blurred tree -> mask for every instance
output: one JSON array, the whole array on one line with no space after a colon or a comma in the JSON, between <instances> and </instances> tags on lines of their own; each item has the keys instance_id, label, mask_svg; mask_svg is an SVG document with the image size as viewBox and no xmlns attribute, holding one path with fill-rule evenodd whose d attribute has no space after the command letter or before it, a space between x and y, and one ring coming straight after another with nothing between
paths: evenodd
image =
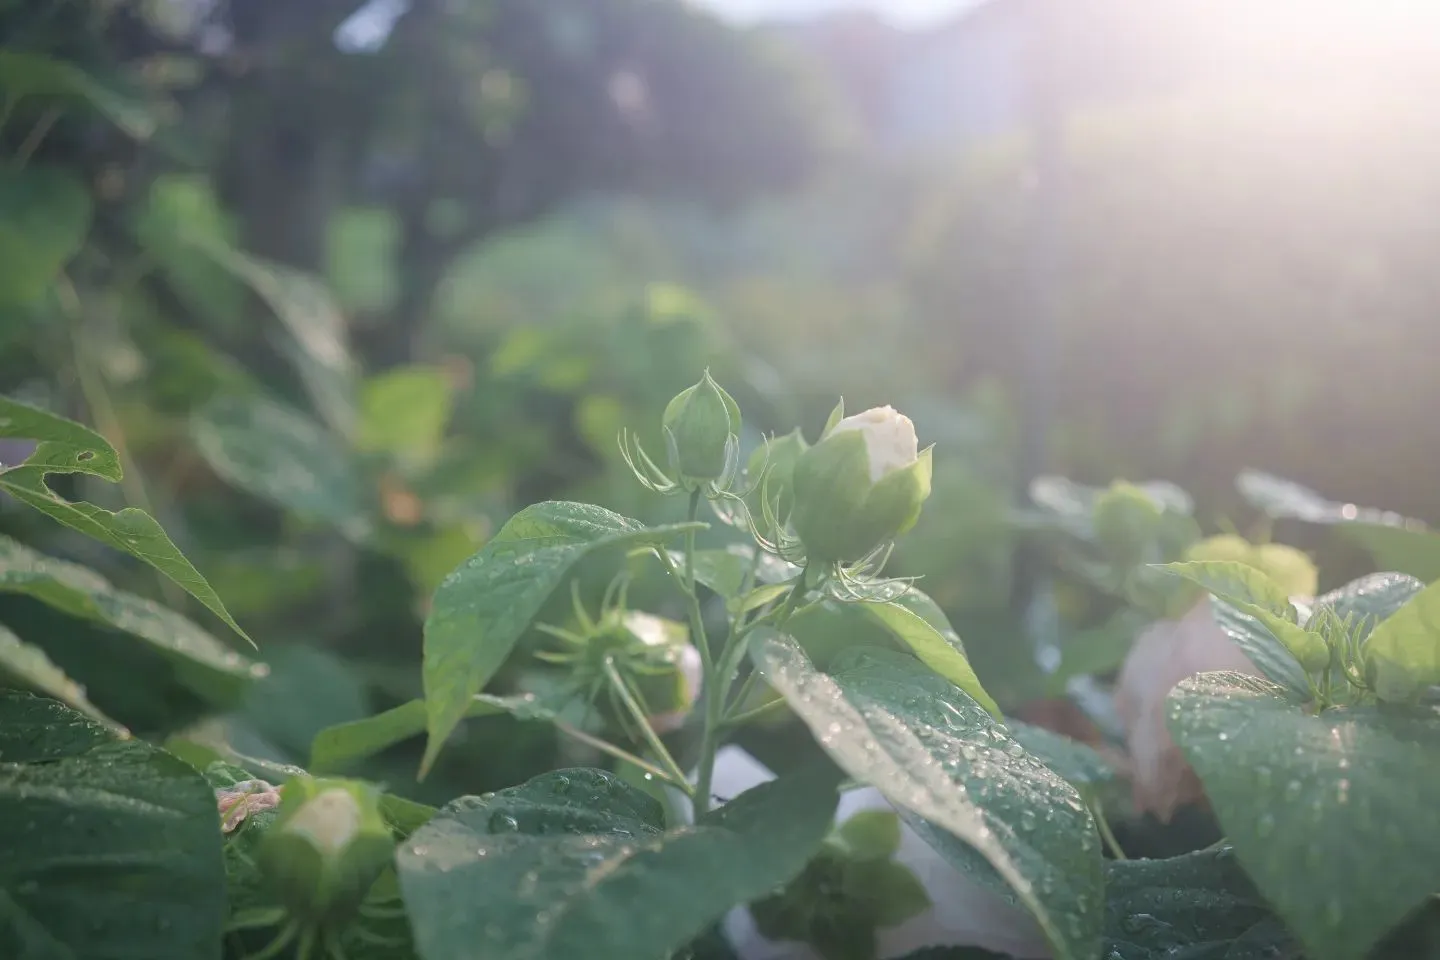
<instances>
[{"instance_id":1,"label":"blurred tree","mask_svg":"<svg viewBox=\"0 0 1440 960\"><path fill-rule=\"evenodd\" d=\"M387 208L395 222L398 291L392 305L357 326L359 344L373 366L405 361L448 265L461 251L505 228L529 221L593 190L673 193L721 204L792 183L810 167L822 142L818 89L755 37L748 37L677 0L374 0L357 10L356 0L253 0L230 6L231 65L210 92L212 109L225 111L215 149L218 193L239 216L242 245L259 255L318 273L324 264L326 228L339 209L360 204Z\"/></svg>"}]
</instances>

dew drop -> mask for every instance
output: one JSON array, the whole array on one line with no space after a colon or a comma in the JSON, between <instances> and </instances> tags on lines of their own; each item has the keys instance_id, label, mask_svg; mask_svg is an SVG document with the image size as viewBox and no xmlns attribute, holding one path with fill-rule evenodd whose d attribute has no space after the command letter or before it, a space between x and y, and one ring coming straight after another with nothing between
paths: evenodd
<instances>
[{"instance_id":1,"label":"dew drop","mask_svg":"<svg viewBox=\"0 0 1440 960\"><path fill-rule=\"evenodd\" d=\"M1006 754L1011 757L1016 758L1023 756L1025 752L1023 746L1017 742L1011 742L1005 749Z\"/></svg>"},{"instance_id":2,"label":"dew drop","mask_svg":"<svg viewBox=\"0 0 1440 960\"><path fill-rule=\"evenodd\" d=\"M1036 815L1032 810L1026 809L1021 812L1020 819L1020 825L1023 830L1028 831L1034 830L1036 826Z\"/></svg>"},{"instance_id":3,"label":"dew drop","mask_svg":"<svg viewBox=\"0 0 1440 960\"><path fill-rule=\"evenodd\" d=\"M506 813L497 812L491 816L488 822L489 830L493 833L510 833L519 831L519 823L514 817Z\"/></svg>"}]
</instances>

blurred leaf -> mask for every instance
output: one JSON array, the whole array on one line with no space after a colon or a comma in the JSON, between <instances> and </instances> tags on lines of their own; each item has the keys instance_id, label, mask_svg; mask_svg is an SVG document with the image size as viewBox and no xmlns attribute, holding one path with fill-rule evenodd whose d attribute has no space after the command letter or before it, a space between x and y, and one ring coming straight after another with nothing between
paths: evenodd
<instances>
[{"instance_id":1,"label":"blurred leaf","mask_svg":"<svg viewBox=\"0 0 1440 960\"><path fill-rule=\"evenodd\" d=\"M1269 516L1277 519L1288 518L1316 524L1336 526L1342 534L1369 551L1379 565L1387 570L1409 574L1429 583L1440 579L1440 533L1429 530L1423 522L1404 517L1397 513L1328 500L1316 492L1293 482L1260 471L1246 470L1236 479L1239 490L1250 503Z\"/></svg>"},{"instance_id":2,"label":"blurred leaf","mask_svg":"<svg viewBox=\"0 0 1440 960\"><path fill-rule=\"evenodd\" d=\"M280 646L268 655L269 675L249 689L239 712L250 726L292 758L305 759L309 754L312 742L321 731L336 725L356 721L369 715L371 708L366 684L353 672L345 661L323 650L307 646Z\"/></svg>"},{"instance_id":3,"label":"blurred leaf","mask_svg":"<svg viewBox=\"0 0 1440 960\"><path fill-rule=\"evenodd\" d=\"M221 395L207 403L191 416L190 431L198 451L218 474L236 486L308 520L330 523L352 540L363 540L372 532L360 483L361 474L346 448L323 427L290 408L259 396Z\"/></svg>"},{"instance_id":4,"label":"blurred leaf","mask_svg":"<svg viewBox=\"0 0 1440 960\"><path fill-rule=\"evenodd\" d=\"M870 648L856 650L837 661L832 677L817 671L794 640L777 634L756 632L751 651L766 681L782 692L825 749L852 777L876 787L896 806L924 819L983 856L1035 917L1061 960L1089 960L1098 952L1103 902L1100 849L1092 819L1075 789L1035 759L967 695L908 656Z\"/></svg>"},{"instance_id":5,"label":"blurred leaf","mask_svg":"<svg viewBox=\"0 0 1440 960\"><path fill-rule=\"evenodd\" d=\"M325 423L343 438L353 437L356 423L359 369L349 350L347 323L322 282L295 269L245 254L228 245L196 239L194 245L253 288L285 326L290 336L285 351L296 365L313 403Z\"/></svg>"},{"instance_id":6,"label":"blurred leaf","mask_svg":"<svg viewBox=\"0 0 1440 960\"><path fill-rule=\"evenodd\" d=\"M142 560L178 584L254 646L249 637L233 619L214 590L183 555L152 517L135 507L112 513L89 503L64 501L45 484L50 474L86 474L117 483L122 473L117 453L102 437L77 423L0 396L0 437L15 437L42 441L32 455L18 467L0 468L0 489L74 530Z\"/></svg>"},{"instance_id":7,"label":"blurred leaf","mask_svg":"<svg viewBox=\"0 0 1440 960\"><path fill-rule=\"evenodd\" d=\"M1241 864L1262 893L1295 932L1315 960L1361 960L1376 942L1440 888L1440 833L1422 827L1440 803L1440 710L1406 712L1370 707L1341 707L1310 714L1275 684L1238 674L1214 673L1186 680L1171 694L1168 728L1194 769Z\"/></svg>"},{"instance_id":8,"label":"blurred leaf","mask_svg":"<svg viewBox=\"0 0 1440 960\"><path fill-rule=\"evenodd\" d=\"M463 798L450 805L400 849L397 857L402 887L421 953L428 960L464 960L481 950L492 959L567 960L582 956L599 960L645 960L670 956L736 905L761 896L798 874L828 832L835 809L838 775L828 766L777 779L747 792L690 827L662 833L663 811L654 799L607 773L589 770L563 770L483 798Z\"/></svg>"},{"instance_id":9,"label":"blurred leaf","mask_svg":"<svg viewBox=\"0 0 1440 960\"><path fill-rule=\"evenodd\" d=\"M41 166L0 170L0 303L13 305L29 303L39 298L82 247L89 231L92 213L91 197L84 184L65 171ZM0 51L0 76L2 72L6 51Z\"/></svg>"},{"instance_id":10,"label":"blurred leaf","mask_svg":"<svg viewBox=\"0 0 1440 960\"><path fill-rule=\"evenodd\" d=\"M88 701L84 689L77 684L49 659L41 648L26 643L4 626L0 624L0 688L23 689L57 700L123 735L128 732Z\"/></svg>"},{"instance_id":11,"label":"blurred leaf","mask_svg":"<svg viewBox=\"0 0 1440 960\"><path fill-rule=\"evenodd\" d=\"M438 367L410 366L396 369L366 380L362 385L360 418L356 438L356 448L364 452L380 452L427 463L438 451L452 410L453 390L446 373Z\"/></svg>"},{"instance_id":12,"label":"blurred leaf","mask_svg":"<svg viewBox=\"0 0 1440 960\"><path fill-rule=\"evenodd\" d=\"M44 55L13 50L0 50L0 87L13 97L57 98L84 102L100 113L131 137L144 140L153 134L158 124L155 112L150 105L131 98L100 83L74 64L53 59Z\"/></svg>"},{"instance_id":13,"label":"blurred leaf","mask_svg":"<svg viewBox=\"0 0 1440 960\"><path fill-rule=\"evenodd\" d=\"M118 590L90 569L40 554L0 534L0 591L27 594L66 614L103 624L144 641L149 647L177 665L177 676L197 693L214 703L232 703L243 689L264 674L265 668L235 653L185 617L150 600Z\"/></svg>"},{"instance_id":14,"label":"blurred leaf","mask_svg":"<svg viewBox=\"0 0 1440 960\"><path fill-rule=\"evenodd\" d=\"M448 577L437 590L425 625L424 676L428 721L428 741L421 772L427 771L472 700L508 658L517 640L576 562L597 549L618 546L659 545L688 527L680 525L648 529L637 522L600 508L584 504L553 502L533 505L516 514L478 553Z\"/></svg>"},{"instance_id":15,"label":"blurred leaf","mask_svg":"<svg viewBox=\"0 0 1440 960\"><path fill-rule=\"evenodd\" d=\"M215 792L192 767L143 741L116 741L103 728L55 702L24 694L0 692L0 850L0 897L8 907L0 915L0 941L9 957L144 957L148 960L184 960L219 956L226 909L226 888Z\"/></svg>"}]
</instances>

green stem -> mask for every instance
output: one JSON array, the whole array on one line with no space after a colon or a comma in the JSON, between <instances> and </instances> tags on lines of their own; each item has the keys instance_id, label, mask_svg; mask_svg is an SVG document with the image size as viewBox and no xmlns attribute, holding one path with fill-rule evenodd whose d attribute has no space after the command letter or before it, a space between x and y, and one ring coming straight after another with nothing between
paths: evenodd
<instances>
[{"instance_id":1,"label":"green stem","mask_svg":"<svg viewBox=\"0 0 1440 960\"><path fill-rule=\"evenodd\" d=\"M605 673L612 687L639 726L648 746L673 779L681 783L687 783L687 778L670 752L651 725L648 717L614 664L613 659L607 658L604 664Z\"/></svg>"},{"instance_id":2,"label":"green stem","mask_svg":"<svg viewBox=\"0 0 1440 960\"><path fill-rule=\"evenodd\" d=\"M778 713L785 709L788 705L787 701L782 697L745 712L727 717L723 724L727 728L738 728L754 720L761 719L772 714Z\"/></svg>"},{"instance_id":3,"label":"green stem","mask_svg":"<svg viewBox=\"0 0 1440 960\"><path fill-rule=\"evenodd\" d=\"M735 711L745 702L750 695L758 678L758 673L752 670L745 678L740 687L731 698L724 714L727 720L733 716Z\"/></svg>"},{"instance_id":4,"label":"green stem","mask_svg":"<svg viewBox=\"0 0 1440 960\"><path fill-rule=\"evenodd\" d=\"M1100 804L1096 802L1091 804L1091 810L1102 838L1117 860L1124 860L1128 859L1111 828Z\"/></svg>"},{"instance_id":5,"label":"green stem","mask_svg":"<svg viewBox=\"0 0 1440 960\"><path fill-rule=\"evenodd\" d=\"M691 788L685 778L675 781L667 771L601 738L592 735L564 721L554 720L551 724L563 734L618 759L630 763L665 782L670 783L688 794Z\"/></svg>"}]
</instances>

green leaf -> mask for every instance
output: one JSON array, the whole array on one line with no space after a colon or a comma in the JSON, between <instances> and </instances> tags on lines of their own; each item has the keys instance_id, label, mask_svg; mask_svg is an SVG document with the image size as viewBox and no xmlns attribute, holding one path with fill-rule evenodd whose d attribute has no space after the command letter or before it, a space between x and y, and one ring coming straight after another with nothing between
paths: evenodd
<instances>
[{"instance_id":1,"label":"green leaf","mask_svg":"<svg viewBox=\"0 0 1440 960\"><path fill-rule=\"evenodd\" d=\"M136 638L177 666L177 678L188 688L217 705L235 704L243 691L253 681L265 676L266 667L240 656L184 616L145 598L115 589L104 578L85 567L43 555L0 534L0 591L26 594L66 614L105 625Z\"/></svg>"},{"instance_id":2,"label":"green leaf","mask_svg":"<svg viewBox=\"0 0 1440 960\"><path fill-rule=\"evenodd\" d=\"M1303 710L1277 686L1257 678L1220 672L1190 678L1171 694L1169 724L1171 733L1202 782L1221 825L1247 873L1316 960L1360 960L1383 935L1440 888L1440 832L1430 828L1440 802L1440 710L1410 712L1365 706L1333 708L1316 715Z\"/></svg>"},{"instance_id":3,"label":"green leaf","mask_svg":"<svg viewBox=\"0 0 1440 960\"><path fill-rule=\"evenodd\" d=\"M65 525L111 547L129 553L171 579L254 646L254 642L233 619L214 590L172 542L152 517L135 507L112 512L88 503L64 501L45 484L50 474L85 474L116 482L123 475L117 453L102 437L77 423L0 396L0 437L29 439L41 441L30 457L19 466L0 469L0 489Z\"/></svg>"},{"instance_id":4,"label":"green leaf","mask_svg":"<svg viewBox=\"0 0 1440 960\"><path fill-rule=\"evenodd\" d=\"M1083 794L1114 782L1118 779L1118 771L1094 749L1086 744L1041 727L1013 720L1006 721L1012 736L1026 751Z\"/></svg>"},{"instance_id":5,"label":"green leaf","mask_svg":"<svg viewBox=\"0 0 1440 960\"><path fill-rule=\"evenodd\" d=\"M24 642L6 627L0 624L0 689L13 688L28 690L60 701L122 735L129 733L123 727L106 716L88 700L84 688L77 684L49 659L41 648Z\"/></svg>"},{"instance_id":6,"label":"green leaf","mask_svg":"<svg viewBox=\"0 0 1440 960\"><path fill-rule=\"evenodd\" d=\"M318 775L340 772L358 762L380 753L395 745L425 732L427 716L424 700L414 700L365 719L331 726L319 732L313 739L310 750L309 768ZM486 698L482 696L474 699L462 718L495 715L506 711L497 698Z\"/></svg>"},{"instance_id":7,"label":"green leaf","mask_svg":"<svg viewBox=\"0 0 1440 960\"><path fill-rule=\"evenodd\" d=\"M1224 600L1248 607L1256 607L1267 613L1295 622L1297 618L1296 612L1284 590L1261 571L1248 565L1232 561L1192 561L1164 564L1160 568L1191 581Z\"/></svg>"},{"instance_id":8,"label":"green leaf","mask_svg":"<svg viewBox=\"0 0 1440 960\"><path fill-rule=\"evenodd\" d=\"M28 167L20 170L6 169L0 172L0 303L23 304L35 301L47 290L65 266L80 250L89 231L92 214L91 197L84 184L67 172L46 167ZM0 51L0 64L6 54Z\"/></svg>"},{"instance_id":9,"label":"green leaf","mask_svg":"<svg viewBox=\"0 0 1440 960\"><path fill-rule=\"evenodd\" d=\"M355 433L359 370L349 348L346 320L323 283L312 276L279 263L263 260L211 239L191 238L193 245L252 288L287 329L291 339L282 346L298 370L309 395L324 422L340 436L349 439Z\"/></svg>"},{"instance_id":10,"label":"green leaf","mask_svg":"<svg viewBox=\"0 0 1440 960\"><path fill-rule=\"evenodd\" d=\"M1298 625L1299 615L1282 588L1257 568L1233 561L1192 561L1164 565L1159 568L1198 584L1242 615L1258 621L1265 631L1247 629L1230 634L1248 655L1251 651L1244 645L1252 641L1264 662L1257 661L1255 665L1293 689L1294 671L1266 640L1266 635L1278 641L1303 671L1307 664L1314 670L1322 669L1329 655L1323 638ZM1217 617L1236 622L1216 605ZM1276 676L1270 674L1269 669L1277 670Z\"/></svg>"},{"instance_id":11,"label":"green leaf","mask_svg":"<svg viewBox=\"0 0 1440 960\"><path fill-rule=\"evenodd\" d=\"M729 602L740 596L752 564L756 571L755 583L769 585L756 591L767 591L772 599L775 594L769 589L792 580L800 574L800 568L760 550L758 563L755 559L756 547L746 544L733 544L723 549L698 550L695 555L694 568L697 581ZM683 553L670 551L671 560L679 568L683 568L685 560Z\"/></svg>"},{"instance_id":12,"label":"green leaf","mask_svg":"<svg viewBox=\"0 0 1440 960\"><path fill-rule=\"evenodd\" d=\"M363 541L372 531L365 508L359 470L345 447L328 430L296 411L260 396L221 395L202 406L192 416L189 430L199 452L215 472L234 485L305 519L331 524L354 541Z\"/></svg>"},{"instance_id":13,"label":"green leaf","mask_svg":"<svg viewBox=\"0 0 1440 960\"><path fill-rule=\"evenodd\" d=\"M900 820L895 812L888 810L862 810L852 815L841 824L836 832L838 840L842 842L849 858L864 861L890 859L898 849L901 841Z\"/></svg>"},{"instance_id":14,"label":"green leaf","mask_svg":"<svg viewBox=\"0 0 1440 960\"><path fill-rule=\"evenodd\" d=\"M573 566L586 555L603 548L644 544L659 545L663 540L692 527L679 525L650 529L633 520L591 505L549 501L529 507L512 517L485 547L449 576L436 592L424 627L424 677L428 738L420 776L430 769L446 739L468 709L470 703L511 654L514 644Z\"/></svg>"},{"instance_id":15,"label":"green leaf","mask_svg":"<svg viewBox=\"0 0 1440 960\"><path fill-rule=\"evenodd\" d=\"M1289 945L1289 937L1275 924L1269 907L1246 876L1228 844L1165 859L1108 861L1106 865L1106 960L1165 960L1176 957L1213 957L1231 960L1258 960L1280 954L1259 949L1247 953L1244 943L1270 927L1271 938L1258 946Z\"/></svg>"},{"instance_id":16,"label":"green leaf","mask_svg":"<svg viewBox=\"0 0 1440 960\"><path fill-rule=\"evenodd\" d=\"M1279 519L1290 518L1310 523L1335 526L1343 535L1369 551L1382 568L1411 575L1428 583L1440 579L1440 535L1428 529L1424 523L1392 512L1329 500L1312 490L1282 478L1256 471L1244 471L1237 480L1237 486L1246 499L1269 516Z\"/></svg>"},{"instance_id":17,"label":"green leaf","mask_svg":"<svg viewBox=\"0 0 1440 960\"><path fill-rule=\"evenodd\" d=\"M1416 594L1392 615L1374 627L1364 648L1367 671L1372 673L1377 694L1384 700L1408 699L1428 686L1440 684L1440 581Z\"/></svg>"},{"instance_id":18,"label":"green leaf","mask_svg":"<svg viewBox=\"0 0 1440 960\"><path fill-rule=\"evenodd\" d=\"M769 782L742 795L692 826L662 833L663 812L656 800L612 775L593 770L571 770L543 775L521 786L452 803L401 847L396 860L419 952L427 960L464 960L482 954L489 960L664 960L738 904L756 899L799 874L828 831L836 803L837 772L828 766Z\"/></svg>"},{"instance_id":19,"label":"green leaf","mask_svg":"<svg viewBox=\"0 0 1440 960\"><path fill-rule=\"evenodd\" d=\"M1310 694L1310 686L1304 668L1266 622L1255 615L1218 598L1211 597L1211 605L1213 614L1218 625L1267 678L1283 686L1298 697L1307 698Z\"/></svg>"},{"instance_id":20,"label":"green leaf","mask_svg":"<svg viewBox=\"0 0 1440 960\"><path fill-rule=\"evenodd\" d=\"M55 702L25 694L0 692L0 850L0 953L7 957L181 960L220 956L227 897L215 792L192 767L143 741L117 741L98 725Z\"/></svg>"},{"instance_id":21,"label":"green leaf","mask_svg":"<svg viewBox=\"0 0 1440 960\"><path fill-rule=\"evenodd\" d=\"M105 86L74 64L53 59L44 55L13 50L0 50L0 86L10 97L44 97L84 102L100 113L131 137L142 140L152 136L158 124L156 113L149 104Z\"/></svg>"},{"instance_id":22,"label":"green leaf","mask_svg":"<svg viewBox=\"0 0 1440 960\"><path fill-rule=\"evenodd\" d=\"M1323 606L1331 608L1343 619L1352 619L1365 637L1379 623L1393 615L1425 588L1425 583L1409 575L1393 573L1376 573L1361 578L1317 598L1314 605L1317 609Z\"/></svg>"},{"instance_id":23,"label":"green leaf","mask_svg":"<svg viewBox=\"0 0 1440 960\"><path fill-rule=\"evenodd\" d=\"M958 637L945 621L945 629L938 628L919 614L897 603L880 603L862 602L851 605L882 625L901 641L928 667L958 687L998 719L1002 717L999 707L984 689L964 653Z\"/></svg>"},{"instance_id":24,"label":"green leaf","mask_svg":"<svg viewBox=\"0 0 1440 960\"><path fill-rule=\"evenodd\" d=\"M794 640L762 629L752 639L752 652L765 679L784 695L830 755L855 779L872 784L898 807L924 818L980 853L1035 916L1061 960L1092 960L1099 948L1102 910L1100 850L1093 820L1075 789L1033 757L966 694L907 655L871 648L858 649L837 660L834 677L817 671Z\"/></svg>"},{"instance_id":25,"label":"green leaf","mask_svg":"<svg viewBox=\"0 0 1440 960\"><path fill-rule=\"evenodd\" d=\"M452 411L453 393L451 384L444 371L438 368L414 365L391 370L366 380L361 391L360 416L356 438L356 448L366 452L379 452L425 461L437 453Z\"/></svg>"}]
</instances>

